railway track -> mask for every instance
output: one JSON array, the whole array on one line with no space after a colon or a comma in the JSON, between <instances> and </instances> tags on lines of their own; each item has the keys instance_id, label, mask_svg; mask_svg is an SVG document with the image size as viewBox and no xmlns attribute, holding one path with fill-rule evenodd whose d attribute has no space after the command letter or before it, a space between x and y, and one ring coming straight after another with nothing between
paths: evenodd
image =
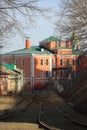
<instances>
[{"instance_id":1,"label":"railway track","mask_svg":"<svg viewBox=\"0 0 87 130\"><path fill-rule=\"evenodd\" d=\"M49 125L42 120L41 117L43 113L41 106L41 102L40 104L39 111L39 123L44 127L47 129L52 130L60 130L56 128Z\"/></svg>"},{"instance_id":2,"label":"railway track","mask_svg":"<svg viewBox=\"0 0 87 130\"><path fill-rule=\"evenodd\" d=\"M40 104L40 108L39 112L40 110L39 119L39 123L46 128L50 130L60 130L57 124L56 126L55 123L51 123L53 124L49 123L49 121L47 122L46 116L50 115L51 115L52 115L52 111L53 113L58 113L59 116L59 114L63 117L61 118L65 120L66 119L70 122L71 122L72 125L75 125L73 129L72 127L72 129L77 130L77 129L81 130L84 129L82 130L86 129L85 130L87 129L87 121L85 122L82 121L81 118L82 117L77 117L81 119L79 119L79 121L76 117L76 120L75 117L72 117L65 112L64 108L60 107L60 110L55 104L51 103L50 104L50 109L52 105L52 109L50 114L47 115L47 114L44 113L47 113L46 110L47 112L47 109L44 108L44 104L42 109L42 104ZM57 114L55 116L55 118L59 120L57 116ZM53 117L49 116L48 118L52 118ZM68 128L63 129L66 130L70 128ZM49 111L49 110L48 108L48 113L50 112ZM75 126L78 128L75 129ZM52 121L50 122L53 122L53 118ZM57 121L56 123L58 123Z\"/></svg>"},{"instance_id":3,"label":"railway track","mask_svg":"<svg viewBox=\"0 0 87 130\"><path fill-rule=\"evenodd\" d=\"M46 101L44 100L39 99L38 100L37 95L39 92L37 91L31 99L31 101L28 97L28 95L26 96L15 105L10 109L4 110L2 114L1 116L0 114L0 120L6 120L4 121L8 120L8 122L10 118L14 117L20 112L27 109L28 108L34 103L38 104L39 113L38 114L38 119L39 117L38 121L38 125L41 125L43 129L43 127L46 129L55 130L59 130L51 126L46 124L45 122L41 121L40 117L41 119L41 112L42 114L41 109L41 103Z\"/></svg>"},{"instance_id":4,"label":"railway track","mask_svg":"<svg viewBox=\"0 0 87 130\"><path fill-rule=\"evenodd\" d=\"M58 109L58 108L55 104L45 101L45 98L43 101L41 98L37 98L37 96L39 93L39 91L36 91L30 99L30 95L25 96L25 97L13 107L10 109L8 109L2 112L2 114L0 116L0 120L3 121L10 121L8 122L16 121L16 120L20 122L25 121L25 123L27 119L27 122L31 122L35 122L39 125L42 126L40 127L46 130L60 130L59 127L54 125L55 123L54 121L51 125L50 121L46 121L48 120L52 120L49 118L60 118L57 115L58 112L62 117L65 120L66 117L69 121L74 123L74 124L82 126L87 128L87 124L86 124L79 122L77 122L74 118L74 120L69 117L66 113L64 113L63 109ZM46 114L50 113L48 114L51 115L53 111L53 114L56 113L55 116L56 117L51 117ZM37 119L32 119L32 121L31 120L31 119L33 116ZM26 119L21 119L24 118ZM25 114L26 113L28 114Z\"/></svg>"},{"instance_id":5,"label":"railway track","mask_svg":"<svg viewBox=\"0 0 87 130\"><path fill-rule=\"evenodd\" d=\"M87 127L87 120L86 122L84 121L83 123L83 120L81 116L79 114L78 119L76 118L75 120L75 117L71 117L69 114L65 113L64 107L62 106L63 107L58 107L54 104L52 104L56 111L58 112L66 118L70 120L74 123L81 126Z\"/></svg>"}]
</instances>

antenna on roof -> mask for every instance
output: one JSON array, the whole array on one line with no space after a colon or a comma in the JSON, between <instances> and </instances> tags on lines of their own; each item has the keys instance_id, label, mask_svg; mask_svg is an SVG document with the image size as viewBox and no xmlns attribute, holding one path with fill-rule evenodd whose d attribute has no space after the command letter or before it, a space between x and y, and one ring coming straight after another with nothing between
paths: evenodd
<instances>
[{"instance_id":1,"label":"antenna on roof","mask_svg":"<svg viewBox=\"0 0 87 130\"><path fill-rule=\"evenodd\" d=\"M32 37L28 37L27 35L26 39L30 39Z\"/></svg>"},{"instance_id":2,"label":"antenna on roof","mask_svg":"<svg viewBox=\"0 0 87 130\"><path fill-rule=\"evenodd\" d=\"M32 34L28 35L27 33L25 36L26 39L30 39Z\"/></svg>"}]
</instances>

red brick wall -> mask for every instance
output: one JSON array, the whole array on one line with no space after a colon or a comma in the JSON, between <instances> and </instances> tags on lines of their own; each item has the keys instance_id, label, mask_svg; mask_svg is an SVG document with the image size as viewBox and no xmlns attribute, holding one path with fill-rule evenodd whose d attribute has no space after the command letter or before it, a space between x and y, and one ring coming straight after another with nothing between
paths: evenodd
<instances>
[{"instance_id":1,"label":"red brick wall","mask_svg":"<svg viewBox=\"0 0 87 130\"><path fill-rule=\"evenodd\" d=\"M73 66L72 62L73 64L73 60L75 60L76 62L77 58L78 57L74 56L72 58L72 54L71 56L64 55L66 56L61 56L57 55L56 57L55 55L55 62L56 60L55 66L56 68L56 62L57 64L58 69L59 68L63 67L67 67L67 64L66 63L69 58L69 65L71 65L73 70L76 71L76 66L75 65ZM60 65L60 61L62 58L63 64L64 65Z\"/></svg>"},{"instance_id":2,"label":"red brick wall","mask_svg":"<svg viewBox=\"0 0 87 130\"><path fill-rule=\"evenodd\" d=\"M44 75L43 73L43 77L45 77L45 71L50 71L50 56L46 55L47 56L43 55L45 56L41 55L43 56L38 55L40 56L35 56L34 59L34 64L35 62L34 67L35 73L34 71L35 77L36 78L38 78L36 77L41 78L41 71L43 71ZM41 59L43 59L43 65L41 65ZM48 65L46 65L46 59L48 59Z\"/></svg>"},{"instance_id":3,"label":"red brick wall","mask_svg":"<svg viewBox=\"0 0 87 130\"><path fill-rule=\"evenodd\" d=\"M72 54L72 49L58 49L57 52L57 54Z\"/></svg>"},{"instance_id":4,"label":"red brick wall","mask_svg":"<svg viewBox=\"0 0 87 130\"><path fill-rule=\"evenodd\" d=\"M61 42L60 45L62 47L66 47L66 46L65 42Z\"/></svg>"}]
</instances>

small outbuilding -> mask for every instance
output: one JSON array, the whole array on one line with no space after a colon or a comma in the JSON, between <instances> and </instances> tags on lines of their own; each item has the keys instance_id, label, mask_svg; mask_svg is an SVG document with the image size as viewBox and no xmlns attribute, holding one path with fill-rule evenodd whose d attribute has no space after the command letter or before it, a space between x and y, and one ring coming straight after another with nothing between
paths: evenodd
<instances>
[{"instance_id":1,"label":"small outbuilding","mask_svg":"<svg viewBox=\"0 0 87 130\"><path fill-rule=\"evenodd\" d=\"M0 64L0 94L5 95L9 94L9 93L13 94L18 93L22 90L23 86L23 70L17 69L15 64L9 64L4 63Z\"/></svg>"}]
</instances>

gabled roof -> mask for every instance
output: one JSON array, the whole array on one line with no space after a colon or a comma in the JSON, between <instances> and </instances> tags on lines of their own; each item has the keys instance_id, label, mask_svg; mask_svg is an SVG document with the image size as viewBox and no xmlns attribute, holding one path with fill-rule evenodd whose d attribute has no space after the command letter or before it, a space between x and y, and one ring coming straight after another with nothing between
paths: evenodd
<instances>
[{"instance_id":1,"label":"gabled roof","mask_svg":"<svg viewBox=\"0 0 87 130\"><path fill-rule=\"evenodd\" d=\"M51 36L39 42L43 42L46 43L55 41L58 42L56 41L60 42L61 42L61 39L59 39L53 36Z\"/></svg>"},{"instance_id":2,"label":"gabled roof","mask_svg":"<svg viewBox=\"0 0 87 130\"><path fill-rule=\"evenodd\" d=\"M32 46L31 48L25 49L27 48L19 50L7 53L7 55L15 55L28 54L51 54L51 52L46 49L39 46ZM43 48L43 52L42 50Z\"/></svg>"},{"instance_id":3,"label":"gabled roof","mask_svg":"<svg viewBox=\"0 0 87 130\"><path fill-rule=\"evenodd\" d=\"M1 63L1 65L2 65L9 69L14 70L15 68L15 64L13 64Z\"/></svg>"},{"instance_id":4,"label":"gabled roof","mask_svg":"<svg viewBox=\"0 0 87 130\"><path fill-rule=\"evenodd\" d=\"M1 62L1 66L7 67L5 68L12 70L10 71L14 71L20 73L23 71L20 69L16 68L16 65L14 64L8 64L3 62L2 64Z\"/></svg>"}]
</instances>

